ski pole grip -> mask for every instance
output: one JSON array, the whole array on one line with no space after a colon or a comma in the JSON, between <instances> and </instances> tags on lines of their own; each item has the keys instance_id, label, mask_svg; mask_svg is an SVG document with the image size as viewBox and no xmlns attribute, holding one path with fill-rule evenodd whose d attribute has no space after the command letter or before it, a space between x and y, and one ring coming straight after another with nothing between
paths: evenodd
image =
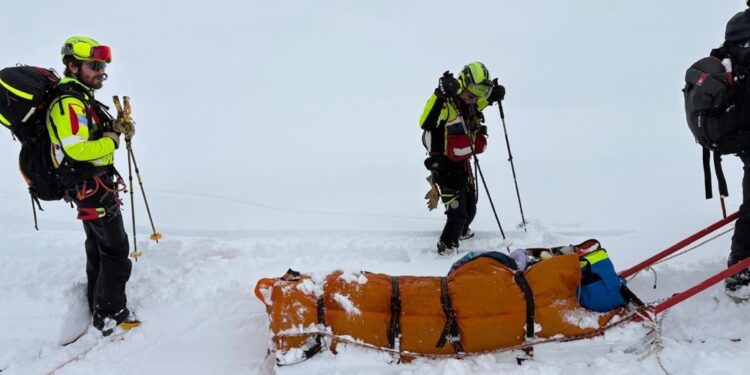
<instances>
[{"instance_id":1,"label":"ski pole grip","mask_svg":"<svg viewBox=\"0 0 750 375\"><path fill-rule=\"evenodd\" d=\"M499 100L497 101L501 118L504 119L504 110L502 104L502 100ZM494 78L492 81L493 85L493 88L498 86L499 84L498 78Z\"/></svg>"}]
</instances>

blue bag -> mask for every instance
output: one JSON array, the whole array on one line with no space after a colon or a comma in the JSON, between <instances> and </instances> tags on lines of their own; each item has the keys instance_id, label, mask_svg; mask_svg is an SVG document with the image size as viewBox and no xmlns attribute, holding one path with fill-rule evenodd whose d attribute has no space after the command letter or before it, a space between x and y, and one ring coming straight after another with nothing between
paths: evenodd
<instances>
[{"instance_id":1,"label":"blue bag","mask_svg":"<svg viewBox=\"0 0 750 375\"><path fill-rule=\"evenodd\" d=\"M612 263L607 254L606 250L600 248L580 257L581 270L582 274L581 282L578 291L578 298L580 305L588 309L600 312L607 312L626 305L627 301L623 294L623 289L628 289L625 287L626 281L617 274Z\"/></svg>"}]
</instances>

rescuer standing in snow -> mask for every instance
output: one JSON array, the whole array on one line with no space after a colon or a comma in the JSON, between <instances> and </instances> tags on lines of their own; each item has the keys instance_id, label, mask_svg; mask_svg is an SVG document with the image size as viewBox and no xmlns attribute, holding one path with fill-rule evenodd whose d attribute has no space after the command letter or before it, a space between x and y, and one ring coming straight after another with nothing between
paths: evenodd
<instances>
[{"instance_id":1,"label":"rescuer standing in snow","mask_svg":"<svg viewBox=\"0 0 750 375\"><path fill-rule=\"evenodd\" d=\"M127 140L131 139L135 131L132 120L113 119L105 107L94 98L94 91L101 88L106 77L105 69L111 58L110 48L84 36L72 36L64 42L61 53L65 69L65 75L55 90L57 97L50 102L47 125L52 145L51 155L61 181L66 189L65 199L75 204L86 235L85 246L87 260L86 271L88 284L87 289L88 304L93 317L93 325L105 335L111 334L116 327L127 329L140 324L126 306L125 286L130 277L132 265L128 256L129 250L128 237L125 231L120 206L118 176L114 168L114 151L118 148L122 134Z\"/></svg>"},{"instance_id":2,"label":"rescuer standing in snow","mask_svg":"<svg viewBox=\"0 0 750 375\"><path fill-rule=\"evenodd\" d=\"M438 199L441 199L446 209L447 220L437 245L438 254L453 253L459 247L459 241L474 237L470 227L476 213L477 196L474 177L471 171L471 155L482 153L487 146L487 127L483 125L484 117L481 111L488 106L504 99L505 87L493 82L487 68L481 62L471 62L464 67L457 78L447 71L439 80L439 85L428 100L420 119L420 126L423 130L423 145L427 148L428 157L425 161L425 166L432 172L429 178L432 188L427 196L429 210L436 208Z\"/></svg>"}]
</instances>

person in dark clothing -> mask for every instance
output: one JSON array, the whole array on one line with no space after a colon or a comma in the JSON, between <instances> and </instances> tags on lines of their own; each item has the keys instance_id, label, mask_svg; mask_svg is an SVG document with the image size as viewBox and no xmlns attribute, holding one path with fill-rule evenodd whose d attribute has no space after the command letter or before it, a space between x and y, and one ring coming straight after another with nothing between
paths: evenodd
<instances>
[{"instance_id":1,"label":"person in dark clothing","mask_svg":"<svg viewBox=\"0 0 750 375\"><path fill-rule=\"evenodd\" d=\"M433 208L437 206L437 198L441 199L446 208L447 220L437 245L438 254L451 253L459 247L459 241L473 237L470 227L476 214L477 194L471 163L472 154L480 154L485 150L487 142L487 128L483 125L484 117L481 111L493 103L503 100L506 88L493 82L486 67L481 62L471 62L463 68L457 79L447 72L440 79L439 86L428 100L420 119L420 126L423 131L423 145L427 148L428 157L425 161L426 168L431 171L430 182L439 186L439 198L436 189L432 190L433 194L428 193L428 207Z\"/></svg>"},{"instance_id":2,"label":"person in dark clothing","mask_svg":"<svg viewBox=\"0 0 750 375\"><path fill-rule=\"evenodd\" d=\"M750 257L750 154L745 152L740 155L743 165L743 169L744 173L742 183L742 194L743 200L740 206L738 219L735 224L735 228L731 243L730 254L728 258L727 266L730 267L749 257ZM740 300L750 299L750 269L745 269L725 280L725 287L726 291L730 296Z\"/></svg>"},{"instance_id":3,"label":"person in dark clothing","mask_svg":"<svg viewBox=\"0 0 750 375\"><path fill-rule=\"evenodd\" d=\"M732 239L730 254L728 258L728 267L736 264L750 256L750 151L746 151L739 154L743 163L742 200ZM725 42L719 50L728 55L733 63L735 72L746 71L750 68L750 8L744 11L737 13L727 23L725 34ZM734 298L743 300L750 298L750 269L746 269L724 280L727 294ZM750 102L744 104L750 107ZM746 85L745 90L750 90ZM747 5L750 7L750 0Z\"/></svg>"},{"instance_id":4,"label":"person in dark clothing","mask_svg":"<svg viewBox=\"0 0 750 375\"><path fill-rule=\"evenodd\" d=\"M66 74L55 89L56 97L51 101L47 118L47 127L52 144L51 155L59 177L66 190L64 199L77 205L78 219L82 221L86 237L85 241L88 307L92 315L92 324L105 335L111 334L115 328L130 329L140 324L128 309L125 289L131 273L128 238L125 232L118 194L124 185L114 169L114 152L118 148L122 132L128 140L133 136L134 128L132 121L126 124L120 119L113 119L106 107L94 98L94 91L101 88L107 76L105 72L107 63L111 62L110 48L84 36L74 36L65 41L61 52Z\"/></svg>"}]
</instances>

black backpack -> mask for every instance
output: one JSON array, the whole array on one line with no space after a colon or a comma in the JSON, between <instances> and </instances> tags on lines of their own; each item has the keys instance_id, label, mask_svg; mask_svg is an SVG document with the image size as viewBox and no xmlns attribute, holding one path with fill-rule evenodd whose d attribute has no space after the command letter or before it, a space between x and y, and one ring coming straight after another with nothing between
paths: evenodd
<instances>
[{"instance_id":1,"label":"black backpack","mask_svg":"<svg viewBox=\"0 0 750 375\"><path fill-rule=\"evenodd\" d=\"M58 177L51 158L51 143L46 126L46 119L47 107L54 94L55 89L60 78L53 70L29 66L17 66L0 69L0 121L22 145L19 157L19 167L22 174L29 187L29 192L32 198L32 204L39 206L39 200L52 201L62 199L64 194L64 189Z\"/></svg>"},{"instance_id":2,"label":"black backpack","mask_svg":"<svg viewBox=\"0 0 750 375\"><path fill-rule=\"evenodd\" d=\"M750 104L746 103L750 98L748 91L749 86L746 81L749 65L746 61L748 48L731 50L723 47L712 51L711 56L700 59L688 68L685 75L684 100L688 126L696 140L703 147L703 161L706 195L707 200L712 197L710 169L711 153L714 152L713 159L721 196L729 196L721 167L721 155L741 153L750 149ZM732 69L728 71L725 63L731 64Z\"/></svg>"}]
</instances>

